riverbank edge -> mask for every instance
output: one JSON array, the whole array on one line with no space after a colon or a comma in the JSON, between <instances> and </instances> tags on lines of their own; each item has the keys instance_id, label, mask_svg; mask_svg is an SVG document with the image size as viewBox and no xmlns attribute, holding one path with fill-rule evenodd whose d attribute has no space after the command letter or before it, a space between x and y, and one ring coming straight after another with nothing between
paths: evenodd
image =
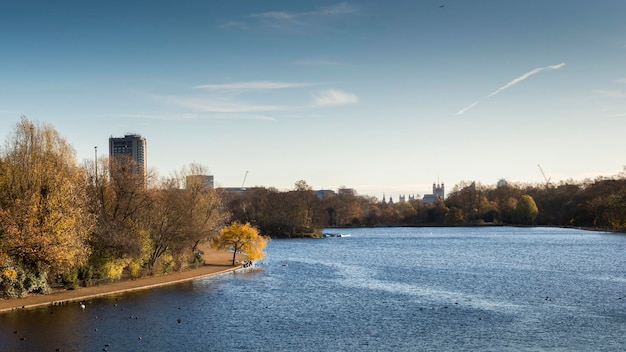
<instances>
[{"instance_id":1,"label":"riverbank edge","mask_svg":"<svg viewBox=\"0 0 626 352\"><path fill-rule=\"evenodd\" d=\"M449 228L476 227L505 227L528 228L544 228L567 229L573 229L594 232L601 232L622 234L626 234L626 229L611 229L595 227L565 226L537 225L520 225L492 223L476 224L426 224L408 225L404 224L365 226L329 226L324 229L359 229L363 228L367 229L386 228L432 228L430 227Z\"/></svg>"},{"instance_id":2,"label":"riverbank edge","mask_svg":"<svg viewBox=\"0 0 626 352\"><path fill-rule=\"evenodd\" d=\"M236 271L237 270L243 268L243 265L226 265L222 263L217 264L208 262L203 265L195 269L158 276L154 276L122 281L89 287L82 287L72 290L59 290L47 295L39 294L31 294L23 298L11 299L0 299L0 314L11 311L21 310L53 305L84 301L93 298L118 294L141 290L145 290L190 281L201 278L220 275ZM227 255L232 258L232 252Z\"/></svg>"}]
</instances>

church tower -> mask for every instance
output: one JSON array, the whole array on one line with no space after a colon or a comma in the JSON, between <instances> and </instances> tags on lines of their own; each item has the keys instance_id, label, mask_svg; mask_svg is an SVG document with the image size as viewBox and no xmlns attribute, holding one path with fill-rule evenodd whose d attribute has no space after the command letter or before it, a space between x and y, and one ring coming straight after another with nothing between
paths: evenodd
<instances>
[{"instance_id":1,"label":"church tower","mask_svg":"<svg viewBox=\"0 0 626 352\"><path fill-rule=\"evenodd\" d=\"M444 183L438 184L433 183L433 195L442 200L445 198L445 188Z\"/></svg>"}]
</instances>

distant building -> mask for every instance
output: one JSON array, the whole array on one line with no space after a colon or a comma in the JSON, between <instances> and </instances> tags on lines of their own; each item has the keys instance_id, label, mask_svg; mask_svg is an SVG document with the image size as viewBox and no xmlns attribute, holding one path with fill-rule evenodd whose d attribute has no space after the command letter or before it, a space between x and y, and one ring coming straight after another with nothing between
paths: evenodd
<instances>
[{"instance_id":1,"label":"distant building","mask_svg":"<svg viewBox=\"0 0 626 352\"><path fill-rule=\"evenodd\" d=\"M140 135L136 134L128 134L123 137L109 137L109 156L112 161L121 156L125 156L136 162L136 169L132 170L136 173L141 174L145 179L147 176L147 148L146 139Z\"/></svg>"},{"instance_id":2,"label":"distant building","mask_svg":"<svg viewBox=\"0 0 626 352\"><path fill-rule=\"evenodd\" d=\"M337 195L356 195L357 193L355 189L349 188L339 188L337 193L339 194Z\"/></svg>"},{"instance_id":3,"label":"distant building","mask_svg":"<svg viewBox=\"0 0 626 352\"><path fill-rule=\"evenodd\" d=\"M497 187L500 188L498 187L503 187L508 185L508 183L505 179L500 179L497 183Z\"/></svg>"},{"instance_id":4,"label":"distant building","mask_svg":"<svg viewBox=\"0 0 626 352\"><path fill-rule=\"evenodd\" d=\"M214 188L214 176L212 175L190 175L186 177L186 188L190 188L193 185L199 185L203 187L210 188Z\"/></svg>"},{"instance_id":5,"label":"distant building","mask_svg":"<svg viewBox=\"0 0 626 352\"><path fill-rule=\"evenodd\" d=\"M248 188L240 187L222 187L217 189L228 193L240 193L242 194L247 192Z\"/></svg>"},{"instance_id":6,"label":"distant building","mask_svg":"<svg viewBox=\"0 0 626 352\"><path fill-rule=\"evenodd\" d=\"M384 195L383 193L382 202L382 204L394 204L392 196L389 197L389 201L387 202L385 193ZM406 198L407 199L405 194L401 194L403 195L399 195L399 199L398 202L401 203L406 202ZM416 199L415 195L408 195L408 202L415 201Z\"/></svg>"},{"instance_id":7,"label":"distant building","mask_svg":"<svg viewBox=\"0 0 626 352\"><path fill-rule=\"evenodd\" d=\"M319 199L323 199L329 196L337 194L336 193L336 192L332 190L315 190L314 193L316 194Z\"/></svg>"},{"instance_id":8,"label":"distant building","mask_svg":"<svg viewBox=\"0 0 626 352\"><path fill-rule=\"evenodd\" d=\"M423 197L422 201L425 203L433 203L439 200L443 200L445 197L445 188L444 183L438 184L433 183L433 193L431 194L425 194Z\"/></svg>"},{"instance_id":9,"label":"distant building","mask_svg":"<svg viewBox=\"0 0 626 352\"><path fill-rule=\"evenodd\" d=\"M399 195L399 202L401 203L406 202L407 199L405 194L401 194L403 195ZM408 201L410 202L416 200L415 195L408 194Z\"/></svg>"}]
</instances>

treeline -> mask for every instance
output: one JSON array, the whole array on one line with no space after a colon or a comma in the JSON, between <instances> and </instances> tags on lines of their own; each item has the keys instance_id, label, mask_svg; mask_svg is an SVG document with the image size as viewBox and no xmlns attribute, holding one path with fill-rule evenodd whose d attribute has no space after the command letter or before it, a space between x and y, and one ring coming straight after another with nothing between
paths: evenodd
<instances>
[{"instance_id":1,"label":"treeline","mask_svg":"<svg viewBox=\"0 0 626 352\"><path fill-rule=\"evenodd\" d=\"M626 228L626 172L616 177L557 184L486 186L472 182L456 185L446 199L426 204L420 200L392 203L381 202L374 198L350 193L330 194L320 199L305 181L297 181L292 190L280 191L272 188L254 187L240 193L226 193L203 184L200 178L186 176L206 174L207 169L194 163L169 177L144 176L136 173L137 168L131 160L102 158L77 164L75 151L52 126L34 123L23 117L0 151L0 296L19 297L31 292L49 292L55 284L67 288L148 275L156 275L200 264L202 246L221 243L221 248L248 248L252 257L261 252L264 242L249 236L245 231L234 237L220 231L229 223L251 224L264 235L277 238L309 236L319 236L321 229L328 227L361 226L479 225L486 224L569 226L622 230Z\"/></svg>"},{"instance_id":2,"label":"treeline","mask_svg":"<svg viewBox=\"0 0 626 352\"><path fill-rule=\"evenodd\" d=\"M519 225L568 226L608 230L626 230L626 172L615 177L600 177L594 180L574 181L565 181L558 184L521 185L485 186L474 183L457 185L445 201L446 208L456 216L448 216L448 223L472 224L493 223ZM524 217L525 210L524 196L529 197L536 206L538 213L530 218Z\"/></svg>"},{"instance_id":3,"label":"treeline","mask_svg":"<svg viewBox=\"0 0 626 352\"><path fill-rule=\"evenodd\" d=\"M419 200L392 203L380 202L376 198L347 193L327 195L320 199L304 181L297 182L293 190L283 192L269 188L251 188L242 193L225 194L227 205L236 220L253 223L265 234L274 237L294 237L319 235L319 230L326 227L393 226L449 226L472 225L522 225L569 226L611 230L626 230L626 173L612 178L601 178L579 182L570 181L558 184L485 186L474 182L456 185L446 199L427 204Z\"/></svg>"},{"instance_id":4,"label":"treeline","mask_svg":"<svg viewBox=\"0 0 626 352\"><path fill-rule=\"evenodd\" d=\"M0 152L0 296L19 297L31 292L48 293L55 284L69 288L120 279L124 275L130 277L160 274L198 264L201 260L199 248L215 237L228 221L229 215L219 194L213 189L200 183L198 179L185 176L206 173L202 166L192 165L170 177L158 179L137 174L137 169L131 160L104 158L78 165L74 149L50 125L34 123L23 117Z\"/></svg>"}]
</instances>

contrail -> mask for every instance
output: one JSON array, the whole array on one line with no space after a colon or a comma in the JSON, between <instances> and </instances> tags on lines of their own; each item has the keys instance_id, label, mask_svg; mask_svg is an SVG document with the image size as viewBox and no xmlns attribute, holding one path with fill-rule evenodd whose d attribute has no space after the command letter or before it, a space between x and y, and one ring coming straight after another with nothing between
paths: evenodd
<instances>
[{"instance_id":1,"label":"contrail","mask_svg":"<svg viewBox=\"0 0 626 352\"><path fill-rule=\"evenodd\" d=\"M509 88L515 85L536 74L545 70L557 70L565 66L565 63L560 63L560 64L543 67L534 69L512 80L503 86L486 96L483 100L491 97L499 93L504 90ZM457 115L460 115L472 108L480 102L476 101L458 112Z\"/></svg>"},{"instance_id":2,"label":"contrail","mask_svg":"<svg viewBox=\"0 0 626 352\"><path fill-rule=\"evenodd\" d=\"M487 96L487 98L491 97L508 88L544 70L557 70L565 66L565 63L561 63L557 65L548 66L534 69L524 74L519 77L514 79L505 85L501 87Z\"/></svg>"},{"instance_id":3,"label":"contrail","mask_svg":"<svg viewBox=\"0 0 626 352\"><path fill-rule=\"evenodd\" d=\"M477 101L473 103L461 110L456 114L460 115L464 113L464 112L472 108L478 104L478 101Z\"/></svg>"}]
</instances>

